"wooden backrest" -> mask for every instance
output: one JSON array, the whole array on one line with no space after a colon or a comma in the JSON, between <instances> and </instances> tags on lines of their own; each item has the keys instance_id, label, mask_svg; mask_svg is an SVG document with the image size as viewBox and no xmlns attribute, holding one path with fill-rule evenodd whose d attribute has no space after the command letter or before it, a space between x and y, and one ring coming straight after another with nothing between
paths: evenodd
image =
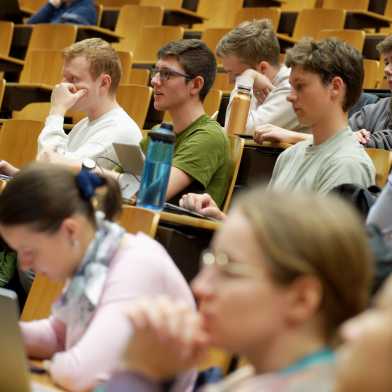
<instances>
[{"instance_id":1,"label":"wooden backrest","mask_svg":"<svg viewBox=\"0 0 392 392\"><path fill-rule=\"evenodd\" d=\"M4 98L4 94L6 86L6 82L5 79L1 78L0 81L0 107L1 109L3 98Z\"/></svg>"},{"instance_id":2,"label":"wooden backrest","mask_svg":"<svg viewBox=\"0 0 392 392\"><path fill-rule=\"evenodd\" d=\"M380 65L379 61L375 60L365 59L363 60L364 72L364 77L363 88L366 89L373 89L377 87L380 81L379 80L379 71Z\"/></svg>"},{"instance_id":3,"label":"wooden backrest","mask_svg":"<svg viewBox=\"0 0 392 392\"><path fill-rule=\"evenodd\" d=\"M211 117L216 114L219 110L223 94L224 93L220 90L211 89L205 98L203 102L203 106L206 113L208 115ZM163 121L171 123L172 119L168 111L166 111L164 115Z\"/></svg>"},{"instance_id":4,"label":"wooden backrest","mask_svg":"<svg viewBox=\"0 0 392 392\"><path fill-rule=\"evenodd\" d=\"M202 34L202 41L208 46L211 51L215 54L216 50L216 47L221 38L225 35L230 31L231 31L231 28L207 28Z\"/></svg>"},{"instance_id":5,"label":"wooden backrest","mask_svg":"<svg viewBox=\"0 0 392 392\"><path fill-rule=\"evenodd\" d=\"M226 214L228 212L232 199L233 194L240 166L244 148L245 143L245 139L241 138L237 136L231 135L229 138L231 150L231 160L232 168L229 185L225 200L222 211Z\"/></svg>"},{"instance_id":6,"label":"wooden backrest","mask_svg":"<svg viewBox=\"0 0 392 392\"><path fill-rule=\"evenodd\" d=\"M218 72L216 75L214 83L212 87L212 88L217 90L221 90L224 92L229 92L233 90L234 88L234 83L230 83L230 81L227 73Z\"/></svg>"},{"instance_id":7,"label":"wooden backrest","mask_svg":"<svg viewBox=\"0 0 392 392\"><path fill-rule=\"evenodd\" d=\"M141 36L136 46L134 53L134 62L142 62L155 63L157 59L156 55L159 49L166 44L171 41L176 40L183 38L184 31L183 27L177 26L146 26L142 28Z\"/></svg>"},{"instance_id":8,"label":"wooden backrest","mask_svg":"<svg viewBox=\"0 0 392 392\"><path fill-rule=\"evenodd\" d=\"M132 84L145 85L149 85L150 75L150 71L149 69L141 68L132 68L131 72L130 73L129 83Z\"/></svg>"},{"instance_id":9,"label":"wooden backrest","mask_svg":"<svg viewBox=\"0 0 392 392\"><path fill-rule=\"evenodd\" d=\"M134 85L129 84L127 85L119 85L116 96L118 102L137 124L142 130L144 124L147 114L152 94L152 88L148 86Z\"/></svg>"},{"instance_id":10,"label":"wooden backrest","mask_svg":"<svg viewBox=\"0 0 392 392\"><path fill-rule=\"evenodd\" d=\"M51 49L60 50L74 43L76 39L77 32L77 28L75 25L67 24L37 24L33 26L32 31L28 46L27 53L33 50Z\"/></svg>"},{"instance_id":11,"label":"wooden backrest","mask_svg":"<svg viewBox=\"0 0 392 392\"><path fill-rule=\"evenodd\" d=\"M140 0L140 5L159 6L161 6L167 8L181 8L182 6L182 0Z\"/></svg>"},{"instance_id":12,"label":"wooden backrest","mask_svg":"<svg viewBox=\"0 0 392 392\"><path fill-rule=\"evenodd\" d=\"M45 0L19 0L20 7L27 9L31 11L36 11L44 5L44 4L48 2Z\"/></svg>"},{"instance_id":13,"label":"wooden backrest","mask_svg":"<svg viewBox=\"0 0 392 392\"><path fill-rule=\"evenodd\" d=\"M164 10L162 7L152 6L126 5L120 9L115 29L115 32L123 37L119 43L112 44L118 50L131 51L135 50L138 42L141 38L142 28L149 25L161 25L163 20ZM145 45L148 41L144 41Z\"/></svg>"},{"instance_id":14,"label":"wooden backrest","mask_svg":"<svg viewBox=\"0 0 392 392\"><path fill-rule=\"evenodd\" d=\"M301 9L308 8L314 8L316 5L317 0L289 0L281 4L281 9L285 11L300 11Z\"/></svg>"},{"instance_id":15,"label":"wooden backrest","mask_svg":"<svg viewBox=\"0 0 392 392\"><path fill-rule=\"evenodd\" d=\"M151 210L140 208L132 206L123 206L123 210L119 219L119 224L125 228L127 232L134 234L138 232L142 232L154 238L156 233L160 217L159 213L155 212Z\"/></svg>"},{"instance_id":16,"label":"wooden backrest","mask_svg":"<svg viewBox=\"0 0 392 392\"><path fill-rule=\"evenodd\" d=\"M43 122L30 120L15 120L14 119L5 121L0 132L0 154L1 158L8 161L13 165L17 167L21 167L35 160L37 152L37 140L40 133L44 126Z\"/></svg>"},{"instance_id":17,"label":"wooden backrest","mask_svg":"<svg viewBox=\"0 0 392 392\"><path fill-rule=\"evenodd\" d=\"M100 26L102 18L103 12L103 5L101 4L96 3L95 6L97 18L96 26Z\"/></svg>"},{"instance_id":18,"label":"wooden backrest","mask_svg":"<svg viewBox=\"0 0 392 392\"><path fill-rule=\"evenodd\" d=\"M319 31L319 32L316 38L319 40L331 37L334 37L346 42L350 45L355 48L360 52L362 52L365 40L366 35L363 30L345 29L327 29Z\"/></svg>"},{"instance_id":19,"label":"wooden backrest","mask_svg":"<svg viewBox=\"0 0 392 392\"><path fill-rule=\"evenodd\" d=\"M140 0L97 0L97 2L105 7L119 7L132 4L133 5L138 5L140 2Z\"/></svg>"},{"instance_id":20,"label":"wooden backrest","mask_svg":"<svg viewBox=\"0 0 392 392\"><path fill-rule=\"evenodd\" d=\"M376 169L376 185L382 188L386 184L391 167L392 160L391 159L391 152L386 150L373 148L365 148L365 149L369 156L371 158Z\"/></svg>"},{"instance_id":21,"label":"wooden backrest","mask_svg":"<svg viewBox=\"0 0 392 392\"><path fill-rule=\"evenodd\" d=\"M362 10L367 11L369 7L369 0L323 0L322 8L327 8L342 9L349 10Z\"/></svg>"},{"instance_id":22,"label":"wooden backrest","mask_svg":"<svg viewBox=\"0 0 392 392\"><path fill-rule=\"evenodd\" d=\"M389 89L389 87L387 79L385 77L385 73L384 68L385 68L383 55L381 53L380 57L378 73L378 78L377 76L378 83L377 88L385 89Z\"/></svg>"},{"instance_id":23,"label":"wooden backrest","mask_svg":"<svg viewBox=\"0 0 392 392\"><path fill-rule=\"evenodd\" d=\"M34 102L28 104L22 109L19 111L13 111L12 118L20 120L32 120L44 122L49 113L51 105L50 102Z\"/></svg>"},{"instance_id":24,"label":"wooden backrest","mask_svg":"<svg viewBox=\"0 0 392 392\"><path fill-rule=\"evenodd\" d=\"M117 53L120 59L122 67L122 76L120 82L120 84L125 84L129 83L129 80L132 66L133 56L132 52L126 51L117 51Z\"/></svg>"},{"instance_id":25,"label":"wooden backrest","mask_svg":"<svg viewBox=\"0 0 392 392\"><path fill-rule=\"evenodd\" d=\"M207 95L204 100L203 105L205 111L209 116L213 116L216 112L219 112L220 105L222 100L223 92L220 90L211 89Z\"/></svg>"},{"instance_id":26,"label":"wooden backrest","mask_svg":"<svg viewBox=\"0 0 392 392\"><path fill-rule=\"evenodd\" d=\"M61 293L64 286L64 282L55 282L51 281L46 277L40 274L36 274L25 304L21 317L21 321L28 321L46 318L50 315L51 307ZM159 213L144 209L128 206L124 206L119 222L129 233L135 234L138 232L142 232L154 238L159 221Z\"/></svg>"},{"instance_id":27,"label":"wooden backrest","mask_svg":"<svg viewBox=\"0 0 392 392\"><path fill-rule=\"evenodd\" d=\"M7 56L8 56L10 51L13 34L14 28L14 23L12 22L4 21L0 21L0 55Z\"/></svg>"},{"instance_id":28,"label":"wooden backrest","mask_svg":"<svg viewBox=\"0 0 392 392\"><path fill-rule=\"evenodd\" d=\"M384 15L388 17L392 17L392 0L386 0L386 3L384 11Z\"/></svg>"},{"instance_id":29,"label":"wooden backrest","mask_svg":"<svg viewBox=\"0 0 392 392\"><path fill-rule=\"evenodd\" d=\"M192 27L196 30L203 30L209 28L233 28L235 24L236 13L242 8L243 4L243 0L199 0L198 3L197 12L201 15L209 18L201 24L196 24Z\"/></svg>"},{"instance_id":30,"label":"wooden backrest","mask_svg":"<svg viewBox=\"0 0 392 392\"><path fill-rule=\"evenodd\" d=\"M257 20L267 18L265 19L270 19L273 25L275 33L277 31L281 14L281 10L279 8L269 7L249 7L243 8L237 11L234 25L238 25L242 22L247 21Z\"/></svg>"},{"instance_id":31,"label":"wooden backrest","mask_svg":"<svg viewBox=\"0 0 392 392\"><path fill-rule=\"evenodd\" d=\"M293 38L298 40L304 37L311 37L315 38L320 30L327 29L343 29L345 21L345 11L341 9L329 9L316 8L312 9L303 9L298 14L293 33Z\"/></svg>"},{"instance_id":32,"label":"wooden backrest","mask_svg":"<svg viewBox=\"0 0 392 392\"><path fill-rule=\"evenodd\" d=\"M32 50L27 57L22 73L21 71L19 82L25 84L33 84L31 83L45 84L53 86L62 80L62 72L64 61L61 50Z\"/></svg>"}]
</instances>

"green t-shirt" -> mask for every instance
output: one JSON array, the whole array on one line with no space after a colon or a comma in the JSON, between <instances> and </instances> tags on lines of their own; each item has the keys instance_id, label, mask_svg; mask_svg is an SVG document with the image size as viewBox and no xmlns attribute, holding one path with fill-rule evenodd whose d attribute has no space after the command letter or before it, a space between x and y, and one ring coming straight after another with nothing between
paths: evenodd
<instances>
[{"instance_id":1,"label":"green t-shirt","mask_svg":"<svg viewBox=\"0 0 392 392\"><path fill-rule=\"evenodd\" d=\"M227 138L219 124L206 115L202 115L184 130L180 134L176 134L176 140L172 165L192 177L194 181L184 190L171 201L177 201L184 193L193 192L199 193L204 192L209 193L218 205L222 206L226 193L229 179L230 169L230 152L229 143ZM148 137L144 137L140 144L142 149L146 154L148 142Z\"/></svg>"}]
</instances>

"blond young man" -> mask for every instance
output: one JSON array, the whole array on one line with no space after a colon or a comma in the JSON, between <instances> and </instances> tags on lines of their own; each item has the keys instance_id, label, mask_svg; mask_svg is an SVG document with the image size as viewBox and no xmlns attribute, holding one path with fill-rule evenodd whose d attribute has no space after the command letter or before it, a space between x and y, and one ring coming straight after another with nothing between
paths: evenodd
<instances>
[{"instance_id":1,"label":"blond young man","mask_svg":"<svg viewBox=\"0 0 392 392\"><path fill-rule=\"evenodd\" d=\"M113 167L113 162L118 161L111 143L138 144L142 137L138 126L116 101L116 92L121 76L121 63L114 49L104 40L97 38L93 38L78 42L65 49L64 54L63 81L54 87L51 97L51 108L43 129L38 139L38 158L43 161L79 164L86 158L96 160L98 165L109 169ZM78 122L68 134L63 130L65 113L70 110L86 113L87 117ZM5 174L14 175L18 170L5 161L0 161L0 171Z\"/></svg>"},{"instance_id":2,"label":"blond young man","mask_svg":"<svg viewBox=\"0 0 392 392\"><path fill-rule=\"evenodd\" d=\"M221 39L217 46L216 52L229 76L230 80L235 83L235 88L231 94L230 101L226 115L226 126L230 113L230 107L233 96L236 92L238 85L245 85L253 88L254 96L251 102L251 108L247 124L246 131L251 134L255 129L270 124L291 129L299 129L299 122L290 104L286 99L290 92L289 76L291 71L284 65L280 65L280 46L271 22L267 18L256 21L243 23L232 30Z\"/></svg>"}]
</instances>

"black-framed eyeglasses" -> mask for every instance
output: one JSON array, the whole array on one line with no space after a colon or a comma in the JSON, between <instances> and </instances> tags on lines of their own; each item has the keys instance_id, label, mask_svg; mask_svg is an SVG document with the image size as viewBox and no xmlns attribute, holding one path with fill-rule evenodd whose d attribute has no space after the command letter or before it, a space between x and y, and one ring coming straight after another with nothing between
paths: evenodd
<instances>
[{"instance_id":1,"label":"black-framed eyeglasses","mask_svg":"<svg viewBox=\"0 0 392 392\"><path fill-rule=\"evenodd\" d=\"M151 71L151 78L153 78L158 74L161 81L166 81L170 79L171 77L178 76L183 77L187 80L190 80L194 78L189 75L167 68L153 68Z\"/></svg>"}]
</instances>

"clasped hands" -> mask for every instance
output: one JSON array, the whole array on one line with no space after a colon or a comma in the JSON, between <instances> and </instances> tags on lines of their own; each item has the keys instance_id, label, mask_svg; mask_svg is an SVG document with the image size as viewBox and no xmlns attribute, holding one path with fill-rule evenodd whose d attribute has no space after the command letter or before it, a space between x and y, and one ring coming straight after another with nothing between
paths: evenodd
<instances>
[{"instance_id":1,"label":"clasped hands","mask_svg":"<svg viewBox=\"0 0 392 392\"><path fill-rule=\"evenodd\" d=\"M208 338L202 326L202 321L200 315L188 305L180 301L175 302L165 296L152 299L144 299L134 302L126 312L133 326L133 335L130 340L124 356L124 368L143 375L157 382L168 380L173 378L180 373L198 366L200 362L205 356L207 349Z\"/></svg>"}]
</instances>

